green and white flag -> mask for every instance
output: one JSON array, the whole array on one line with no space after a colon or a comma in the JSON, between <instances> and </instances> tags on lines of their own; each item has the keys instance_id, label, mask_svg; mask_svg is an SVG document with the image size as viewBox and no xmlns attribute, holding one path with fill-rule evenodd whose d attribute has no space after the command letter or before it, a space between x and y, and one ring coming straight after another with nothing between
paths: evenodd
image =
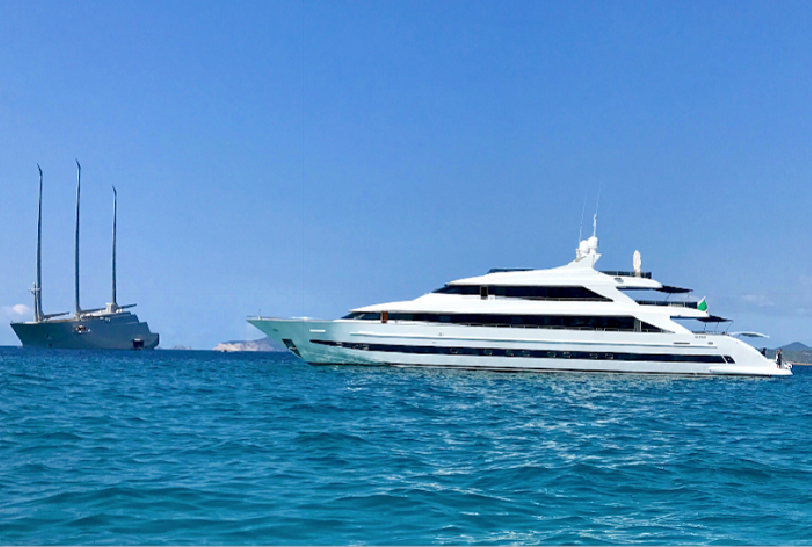
<instances>
[{"instance_id":1,"label":"green and white flag","mask_svg":"<svg viewBox=\"0 0 812 547\"><path fill-rule=\"evenodd\" d=\"M707 308L706 299L704 296L703 299L698 303L697 308L698 310L703 311L707 311Z\"/></svg>"}]
</instances>

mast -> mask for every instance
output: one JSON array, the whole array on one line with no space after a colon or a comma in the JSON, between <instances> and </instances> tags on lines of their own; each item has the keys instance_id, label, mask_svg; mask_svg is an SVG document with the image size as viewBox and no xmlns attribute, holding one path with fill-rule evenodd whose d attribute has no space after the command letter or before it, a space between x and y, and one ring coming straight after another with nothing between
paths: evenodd
<instances>
[{"instance_id":1,"label":"mast","mask_svg":"<svg viewBox=\"0 0 812 547\"><path fill-rule=\"evenodd\" d=\"M41 287L42 283L41 265L42 251L42 204L43 182L43 172L39 165L37 165L39 173L39 196L38 219L37 247L36 268L36 281L34 286L31 291L34 296L34 322L38 323L43 320Z\"/></svg>"},{"instance_id":2,"label":"mast","mask_svg":"<svg viewBox=\"0 0 812 547\"><path fill-rule=\"evenodd\" d=\"M117 192L115 186L112 187L114 198L114 212L113 217L112 240L112 307L114 311L117 307L116 280L116 227L117 205Z\"/></svg>"},{"instance_id":3,"label":"mast","mask_svg":"<svg viewBox=\"0 0 812 547\"><path fill-rule=\"evenodd\" d=\"M78 319L82 312L80 305L80 242L79 238L80 232L80 194L81 172L81 164L76 159L77 171L76 211L75 240L75 314Z\"/></svg>"}]
</instances>

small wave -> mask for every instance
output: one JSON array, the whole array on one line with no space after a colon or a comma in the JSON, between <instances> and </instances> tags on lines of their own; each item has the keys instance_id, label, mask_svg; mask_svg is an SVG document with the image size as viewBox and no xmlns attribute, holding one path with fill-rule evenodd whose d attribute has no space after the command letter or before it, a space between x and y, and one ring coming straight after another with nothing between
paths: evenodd
<instances>
[{"instance_id":1,"label":"small wave","mask_svg":"<svg viewBox=\"0 0 812 547\"><path fill-rule=\"evenodd\" d=\"M341 497L334 500L335 506L343 506L355 510L362 510L376 508L379 510L387 510L404 509L413 510L416 501L405 495L377 494L371 495L358 495Z\"/></svg>"},{"instance_id":2,"label":"small wave","mask_svg":"<svg viewBox=\"0 0 812 547\"><path fill-rule=\"evenodd\" d=\"M343 445L347 444L352 445L368 445L369 441L362 437L351 434L340 432L311 432L307 433L300 433L294 440L296 444L311 446L328 446Z\"/></svg>"},{"instance_id":3,"label":"small wave","mask_svg":"<svg viewBox=\"0 0 812 547\"><path fill-rule=\"evenodd\" d=\"M67 523L67 526L72 527L85 527L92 528L109 525L116 520L102 513L78 518Z\"/></svg>"},{"instance_id":4,"label":"small wave","mask_svg":"<svg viewBox=\"0 0 812 547\"><path fill-rule=\"evenodd\" d=\"M38 436L40 439L47 440L74 441L79 441L84 438L72 432L66 431L53 431L49 432L39 433Z\"/></svg>"}]
</instances>

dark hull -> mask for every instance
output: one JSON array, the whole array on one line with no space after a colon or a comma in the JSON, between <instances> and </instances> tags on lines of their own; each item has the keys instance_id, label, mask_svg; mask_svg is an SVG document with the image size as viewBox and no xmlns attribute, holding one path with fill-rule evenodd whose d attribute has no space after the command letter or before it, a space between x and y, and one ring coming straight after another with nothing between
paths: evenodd
<instances>
[{"instance_id":1,"label":"dark hull","mask_svg":"<svg viewBox=\"0 0 812 547\"><path fill-rule=\"evenodd\" d=\"M92 350L107 349L125 350L142 349L154 349L159 343L159 335L150 331L146 322L139 322L138 317L131 312L87 316L79 319L54 320L38 322L12 323L11 326L24 346L57 349L88 349Z\"/></svg>"}]
</instances>

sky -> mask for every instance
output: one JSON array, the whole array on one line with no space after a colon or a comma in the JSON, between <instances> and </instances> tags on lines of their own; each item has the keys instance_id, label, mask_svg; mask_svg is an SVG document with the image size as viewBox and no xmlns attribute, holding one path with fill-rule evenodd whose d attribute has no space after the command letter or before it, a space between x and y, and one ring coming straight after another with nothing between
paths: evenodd
<instances>
[{"instance_id":1,"label":"sky","mask_svg":"<svg viewBox=\"0 0 812 547\"><path fill-rule=\"evenodd\" d=\"M118 188L118 302L130 303L169 348L178 344L206 350L223 341L263 336L244 321L248 315L339 317L355 306L415 298L452 280L481 274L493 267L554 267L573 260L584 208L587 234L600 192L598 227L602 269L631 269L633 251L640 250L644 268L664 283L692 287L714 313L736 319L731 329L765 331L774 345L797 341L812 344L812 269L810 211L812 201L812 4L805 2L574 2L461 1L53 2L0 0L0 323L30 318L35 270L38 163L44 170L43 301L46 314L73 310L74 157L82 163L82 305L97 308L110 300L111 184ZM0 344L18 344L11 327L0 325Z\"/></svg>"}]
</instances>

